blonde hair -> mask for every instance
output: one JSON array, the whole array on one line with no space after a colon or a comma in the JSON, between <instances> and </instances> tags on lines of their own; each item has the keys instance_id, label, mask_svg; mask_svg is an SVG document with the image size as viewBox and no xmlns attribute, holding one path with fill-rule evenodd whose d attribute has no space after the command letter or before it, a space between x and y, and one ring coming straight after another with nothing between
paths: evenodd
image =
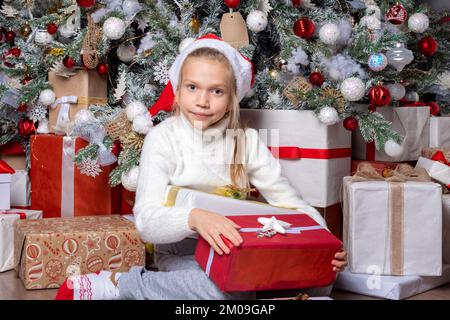
<instances>
[{"instance_id":1,"label":"blonde hair","mask_svg":"<svg viewBox=\"0 0 450 320\"><path fill-rule=\"evenodd\" d=\"M245 129L240 122L240 108L237 93L236 78L232 67L229 61L222 53L215 49L207 47L203 48L200 48L190 53L186 58L180 70L179 81L179 85L182 81L182 72L184 64L189 58L205 58L217 61L226 65L231 73L232 85L231 83L230 101L231 109L226 114L230 114L230 120L227 129L231 129L235 133L234 137L233 156L230 165L230 176L233 186L240 188L249 188L250 184L245 165ZM172 108L174 115L180 115L180 110L178 105L175 101Z\"/></svg>"}]
</instances>

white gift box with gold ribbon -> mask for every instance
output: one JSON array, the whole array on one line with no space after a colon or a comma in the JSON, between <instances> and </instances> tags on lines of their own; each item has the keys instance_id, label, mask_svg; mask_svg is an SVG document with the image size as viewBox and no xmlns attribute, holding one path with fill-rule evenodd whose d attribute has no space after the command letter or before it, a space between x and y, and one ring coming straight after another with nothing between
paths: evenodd
<instances>
[{"instance_id":1,"label":"white gift box with gold ribbon","mask_svg":"<svg viewBox=\"0 0 450 320\"><path fill-rule=\"evenodd\" d=\"M446 194L442 196L443 212L443 263L450 264L450 194Z\"/></svg>"},{"instance_id":2,"label":"white gift box with gold ribbon","mask_svg":"<svg viewBox=\"0 0 450 320\"><path fill-rule=\"evenodd\" d=\"M373 181L354 181L353 177L344 177L344 245L348 252L349 270L354 273L376 273L382 275L409 275L438 276L442 274L442 189L439 184L432 182L409 181L403 182Z\"/></svg>"},{"instance_id":3,"label":"white gift box with gold ribbon","mask_svg":"<svg viewBox=\"0 0 450 320\"><path fill-rule=\"evenodd\" d=\"M429 147L434 148L450 148L450 116L442 116L440 117L431 117L430 120Z\"/></svg>"}]
</instances>

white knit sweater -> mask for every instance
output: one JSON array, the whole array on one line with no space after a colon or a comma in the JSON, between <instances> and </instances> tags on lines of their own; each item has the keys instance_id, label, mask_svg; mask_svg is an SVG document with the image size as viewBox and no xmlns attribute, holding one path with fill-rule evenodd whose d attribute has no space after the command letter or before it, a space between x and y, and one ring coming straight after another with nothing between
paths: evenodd
<instances>
[{"instance_id":1,"label":"white knit sweater","mask_svg":"<svg viewBox=\"0 0 450 320\"><path fill-rule=\"evenodd\" d=\"M231 159L233 140L233 136L225 133L230 117L224 118L213 126L203 131L194 128L184 115L170 117L150 130L145 139L140 160L140 171L137 188L135 205L133 209L136 219L136 226L143 240L152 243L170 243L180 241L189 236L195 236L195 232L188 227L188 217L193 207L163 207L167 185L174 185L209 192L217 187L231 184L228 159ZM320 224L326 228L326 223L318 211L301 199L285 177L281 176L281 168L278 160L274 158L268 149L258 136L258 132L254 129L246 129L245 133L247 138L245 154L247 173L251 183L271 205L293 207L300 211L309 215Z\"/></svg>"}]
</instances>

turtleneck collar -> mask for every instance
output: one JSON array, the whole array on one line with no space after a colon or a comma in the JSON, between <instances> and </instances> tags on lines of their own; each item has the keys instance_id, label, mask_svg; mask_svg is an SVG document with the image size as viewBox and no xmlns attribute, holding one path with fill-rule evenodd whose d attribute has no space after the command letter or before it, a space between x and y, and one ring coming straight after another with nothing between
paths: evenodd
<instances>
[{"instance_id":1,"label":"turtleneck collar","mask_svg":"<svg viewBox=\"0 0 450 320\"><path fill-rule=\"evenodd\" d=\"M228 126L228 125L230 121L230 117L231 116L227 115L223 118L211 126L203 130L194 127L181 111L180 116L182 127L197 136L207 137L211 137L218 136L219 132L223 135Z\"/></svg>"}]
</instances>

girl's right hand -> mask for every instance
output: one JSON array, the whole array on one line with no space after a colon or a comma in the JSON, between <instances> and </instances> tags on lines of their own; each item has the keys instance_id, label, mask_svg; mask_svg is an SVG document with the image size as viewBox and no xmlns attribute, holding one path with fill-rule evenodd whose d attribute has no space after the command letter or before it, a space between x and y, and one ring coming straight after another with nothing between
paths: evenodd
<instances>
[{"instance_id":1,"label":"girl's right hand","mask_svg":"<svg viewBox=\"0 0 450 320\"><path fill-rule=\"evenodd\" d=\"M234 246L239 246L243 241L243 240L237 229L242 228L229 219L216 213L196 208L195 208L190 211L188 222L190 228L198 232L210 245L219 255L222 255L224 251L227 254L231 253L229 249L222 239L221 236L225 237L232 242Z\"/></svg>"}]
</instances>

